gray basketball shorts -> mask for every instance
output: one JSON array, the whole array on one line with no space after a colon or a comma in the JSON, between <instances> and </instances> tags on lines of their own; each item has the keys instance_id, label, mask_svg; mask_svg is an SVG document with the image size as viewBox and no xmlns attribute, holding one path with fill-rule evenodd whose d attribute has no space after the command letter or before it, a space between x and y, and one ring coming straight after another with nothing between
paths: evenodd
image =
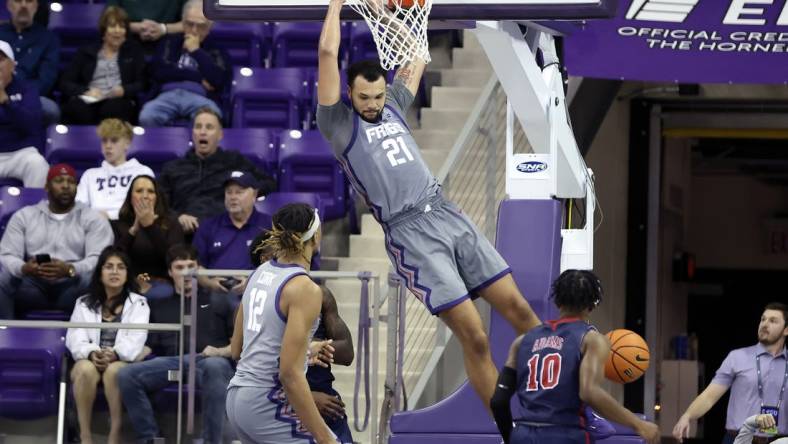
<instances>
[{"instance_id":1,"label":"gray basketball shorts","mask_svg":"<svg viewBox=\"0 0 788 444\"><path fill-rule=\"evenodd\" d=\"M435 315L468 299L476 298L479 291L512 271L494 247L470 220L455 205L438 194L421 202L413 208L398 214L384 224L384 229L387 253L396 271L404 280L409 290Z\"/></svg>"},{"instance_id":2,"label":"gray basketball shorts","mask_svg":"<svg viewBox=\"0 0 788 444\"><path fill-rule=\"evenodd\" d=\"M271 389L231 386L228 390L226 401L226 411L229 421L240 440L245 444L316 444L315 440L295 414L293 409L287 401L283 388L277 387Z\"/></svg>"}]
</instances>

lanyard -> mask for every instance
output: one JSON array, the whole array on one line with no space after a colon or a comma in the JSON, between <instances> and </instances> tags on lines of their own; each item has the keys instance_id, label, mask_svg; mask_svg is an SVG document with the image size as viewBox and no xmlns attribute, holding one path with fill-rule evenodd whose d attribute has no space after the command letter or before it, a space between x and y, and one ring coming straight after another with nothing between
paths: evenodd
<instances>
[{"instance_id":1,"label":"lanyard","mask_svg":"<svg viewBox=\"0 0 788 444\"><path fill-rule=\"evenodd\" d=\"M758 389L762 408L764 405L763 384L762 379L760 363L760 354L756 358L757 375L758 383ZM777 405L778 411L781 405L785 391L786 385L787 380L788 382L788 359L785 359L785 369L784 376Z\"/></svg>"}]
</instances>

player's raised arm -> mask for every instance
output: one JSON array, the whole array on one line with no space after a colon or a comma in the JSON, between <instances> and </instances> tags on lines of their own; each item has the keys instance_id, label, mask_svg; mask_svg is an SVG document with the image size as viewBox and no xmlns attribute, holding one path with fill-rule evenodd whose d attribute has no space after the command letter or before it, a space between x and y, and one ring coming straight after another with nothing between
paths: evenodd
<instances>
[{"instance_id":1,"label":"player's raised arm","mask_svg":"<svg viewBox=\"0 0 788 444\"><path fill-rule=\"evenodd\" d=\"M608 393L602 387L603 367L610 351L609 341L602 335L595 331L589 331L583 341L583 357L581 362L579 379L580 387L580 398L602 416L607 419L630 427L650 444L659 443L659 430L655 424L642 420L620 404Z\"/></svg>"},{"instance_id":2,"label":"player's raised arm","mask_svg":"<svg viewBox=\"0 0 788 444\"><path fill-rule=\"evenodd\" d=\"M318 104L325 106L330 106L335 104L341 99L341 90L338 58L341 38L340 17L340 13L344 0L330 0L328 9L322 30L319 42L319 51L318 92Z\"/></svg>"},{"instance_id":3,"label":"player's raised arm","mask_svg":"<svg viewBox=\"0 0 788 444\"><path fill-rule=\"evenodd\" d=\"M425 62L417 57L412 61L398 69L395 78L403 82L403 83L414 96L417 94L421 79L426 66Z\"/></svg>"}]
</instances>

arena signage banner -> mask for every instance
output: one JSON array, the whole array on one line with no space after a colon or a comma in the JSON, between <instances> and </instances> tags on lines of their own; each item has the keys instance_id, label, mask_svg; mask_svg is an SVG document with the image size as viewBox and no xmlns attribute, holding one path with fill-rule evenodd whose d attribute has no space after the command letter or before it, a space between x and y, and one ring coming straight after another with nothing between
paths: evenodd
<instances>
[{"instance_id":1,"label":"arena signage banner","mask_svg":"<svg viewBox=\"0 0 788 444\"><path fill-rule=\"evenodd\" d=\"M788 0L620 0L616 18L608 20L590 20L580 29L566 38L566 64L571 75L589 77L627 80L668 81L687 83L755 83L788 84Z\"/></svg>"}]
</instances>

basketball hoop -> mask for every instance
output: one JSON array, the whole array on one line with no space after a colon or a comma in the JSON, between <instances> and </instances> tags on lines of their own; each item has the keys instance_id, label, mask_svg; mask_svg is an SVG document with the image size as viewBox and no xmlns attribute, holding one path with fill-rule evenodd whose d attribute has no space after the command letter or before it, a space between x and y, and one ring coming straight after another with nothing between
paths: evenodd
<instances>
[{"instance_id":1,"label":"basketball hoop","mask_svg":"<svg viewBox=\"0 0 788 444\"><path fill-rule=\"evenodd\" d=\"M430 62L429 47L427 37L428 18L432 5L432 0L352 0L346 4L363 17L372 33L373 38L377 48L381 65L385 70L391 70L398 66L403 66L418 57L426 63Z\"/></svg>"}]
</instances>

